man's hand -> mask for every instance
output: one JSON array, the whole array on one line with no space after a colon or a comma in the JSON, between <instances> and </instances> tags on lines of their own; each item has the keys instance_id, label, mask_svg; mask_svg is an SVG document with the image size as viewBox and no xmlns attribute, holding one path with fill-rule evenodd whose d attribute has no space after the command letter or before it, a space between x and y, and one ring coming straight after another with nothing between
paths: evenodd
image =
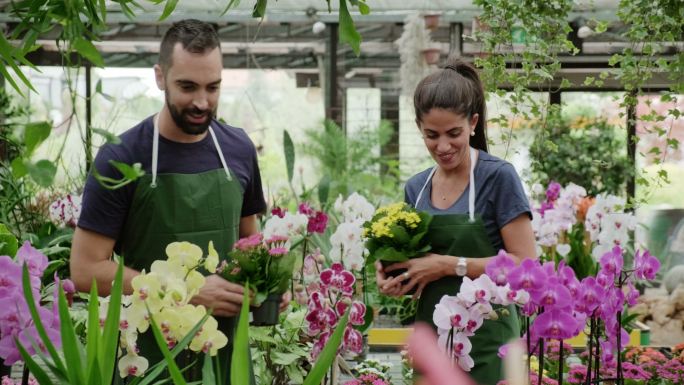
<instances>
[{"instance_id":1,"label":"man's hand","mask_svg":"<svg viewBox=\"0 0 684 385\"><path fill-rule=\"evenodd\" d=\"M238 315L243 301L244 290L244 286L230 282L219 276L214 274L206 277L205 285L201 288L199 293L192 298L190 302L195 305L203 305L208 309L213 309L212 316L232 317Z\"/></svg>"},{"instance_id":2,"label":"man's hand","mask_svg":"<svg viewBox=\"0 0 684 385\"><path fill-rule=\"evenodd\" d=\"M291 301L292 297L291 292L288 291L283 294L281 298L281 302L279 306L279 312L281 312L281 313L287 308Z\"/></svg>"}]
</instances>

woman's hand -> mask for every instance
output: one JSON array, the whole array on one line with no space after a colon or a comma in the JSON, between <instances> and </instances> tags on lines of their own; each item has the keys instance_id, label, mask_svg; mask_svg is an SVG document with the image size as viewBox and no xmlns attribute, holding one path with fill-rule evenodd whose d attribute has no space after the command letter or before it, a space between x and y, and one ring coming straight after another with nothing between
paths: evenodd
<instances>
[{"instance_id":1,"label":"woman's hand","mask_svg":"<svg viewBox=\"0 0 684 385\"><path fill-rule=\"evenodd\" d=\"M416 291L412 298L419 298L425 286L429 283L447 275L449 271L450 261L453 257L433 253L429 253L420 258L416 258L403 262L394 263L384 269L383 273L401 269L406 269L406 272L394 278L387 279L383 282L384 286L381 290L381 292L387 291L393 293L392 295L404 295L414 287L416 287ZM381 286L380 280L377 286ZM402 282L409 281L406 283Z\"/></svg>"},{"instance_id":2,"label":"woman's hand","mask_svg":"<svg viewBox=\"0 0 684 385\"><path fill-rule=\"evenodd\" d=\"M375 261L376 275L376 280L379 292L382 294L389 296L399 296L402 289L400 280L397 284L392 278L388 278L385 273L384 269L380 261Z\"/></svg>"}]
</instances>

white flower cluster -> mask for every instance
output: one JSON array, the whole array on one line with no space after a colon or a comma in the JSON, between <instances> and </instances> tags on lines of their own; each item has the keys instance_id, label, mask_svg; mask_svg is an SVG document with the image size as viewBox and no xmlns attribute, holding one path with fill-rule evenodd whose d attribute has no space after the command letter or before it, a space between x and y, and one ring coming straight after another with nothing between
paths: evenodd
<instances>
[{"instance_id":1,"label":"white flower cluster","mask_svg":"<svg viewBox=\"0 0 684 385\"><path fill-rule=\"evenodd\" d=\"M375 208L362 196L357 193L353 193L345 201L340 194L334 205L335 210L341 214L342 221L338 226L330 238L331 248L329 256L333 262L341 262L347 270L360 271L364 264L364 254L368 254L364 244L363 233L363 224L372 218Z\"/></svg>"},{"instance_id":2,"label":"white flower cluster","mask_svg":"<svg viewBox=\"0 0 684 385\"><path fill-rule=\"evenodd\" d=\"M455 296L444 295L435 307L433 315L433 321L438 328L438 343L440 348L445 349L464 371L470 371L475 364L470 354L472 347L469 337L474 335L475 331L481 327L485 319L492 319L498 317L491 304L507 305L514 304L523 305L529 301L529 293L523 290L516 291L511 289L509 285L498 286L488 275L484 274L472 281L469 277L464 277L459 293Z\"/></svg>"},{"instance_id":3,"label":"white flower cluster","mask_svg":"<svg viewBox=\"0 0 684 385\"><path fill-rule=\"evenodd\" d=\"M592 255L597 262L602 255L609 251L615 246L625 247L628 243L630 238L629 233L636 228L637 220L633 213L624 213L625 199L612 195L598 195L595 204L589 208L585 221L585 227L595 245L592 251Z\"/></svg>"},{"instance_id":4,"label":"white flower cluster","mask_svg":"<svg viewBox=\"0 0 684 385\"><path fill-rule=\"evenodd\" d=\"M290 238L292 238L305 235L307 231L308 218L305 214L299 213L293 213L286 211L283 217L277 215L273 215L268 219L264 225L263 233L264 239L269 239L275 236L284 236ZM291 247L288 242L286 247Z\"/></svg>"},{"instance_id":5,"label":"white flower cluster","mask_svg":"<svg viewBox=\"0 0 684 385\"><path fill-rule=\"evenodd\" d=\"M553 203L553 207L546 209L541 213L534 209L533 214L532 226L540 246L551 247L558 245L560 235L571 230L576 221L576 217L577 203L586 196L586 191L582 186L571 183L561 190L558 199ZM539 185L538 187L534 186L532 191L537 191L544 188ZM565 251L566 247L561 246L559 252Z\"/></svg>"},{"instance_id":6,"label":"white flower cluster","mask_svg":"<svg viewBox=\"0 0 684 385\"><path fill-rule=\"evenodd\" d=\"M81 212L81 196L71 194L67 194L66 196L50 204L49 209L49 217L52 222L61 227L75 227Z\"/></svg>"}]
</instances>

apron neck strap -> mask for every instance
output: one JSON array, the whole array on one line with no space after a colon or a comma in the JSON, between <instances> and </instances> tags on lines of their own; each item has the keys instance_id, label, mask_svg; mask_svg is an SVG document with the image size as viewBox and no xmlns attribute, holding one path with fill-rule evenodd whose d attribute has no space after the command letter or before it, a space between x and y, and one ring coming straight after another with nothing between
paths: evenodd
<instances>
[{"instance_id":1,"label":"apron neck strap","mask_svg":"<svg viewBox=\"0 0 684 385\"><path fill-rule=\"evenodd\" d=\"M475 184L474 171L476 163L476 150L470 146L469 151L470 162L469 179L469 198L468 202L469 216L471 222L475 222ZM427 186L431 181L435 173L438 166L437 165L432 168L429 174L419 193L416 201L415 206L417 208L420 201L425 190Z\"/></svg>"},{"instance_id":2,"label":"apron neck strap","mask_svg":"<svg viewBox=\"0 0 684 385\"><path fill-rule=\"evenodd\" d=\"M158 159L159 137L159 117L160 113L157 113L154 118L154 131L153 136L152 159L152 180L150 185L153 189L157 186L156 181L157 177ZM212 139L219 156L223 168L229 181L233 180L232 178L223 153L213 129L212 129L211 125L207 128Z\"/></svg>"}]
</instances>

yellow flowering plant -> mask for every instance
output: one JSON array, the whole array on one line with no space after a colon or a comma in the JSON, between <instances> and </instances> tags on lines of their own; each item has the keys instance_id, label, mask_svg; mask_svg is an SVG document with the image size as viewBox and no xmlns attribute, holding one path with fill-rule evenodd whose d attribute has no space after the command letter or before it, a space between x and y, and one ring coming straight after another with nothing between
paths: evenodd
<instances>
[{"instance_id":1,"label":"yellow flowering plant","mask_svg":"<svg viewBox=\"0 0 684 385\"><path fill-rule=\"evenodd\" d=\"M192 352L202 352L212 356L216 355L218 350L228 343L227 337L219 330L217 320L209 315L206 307L189 304L190 299L197 294L205 282L205 278L197 269L202 267L210 273L216 272L218 261L218 254L210 241L208 248L208 254L205 258L200 247L188 242L173 242L166 247L167 260L157 260L152 264L149 272L143 272L132 279L133 295L122 297L121 320L119 324L120 338L120 348L126 352L117 362L121 378L143 375L148 365L147 359L138 355L137 342L139 333L144 333L150 328L152 319L158 324L164 342L170 349L176 346L200 322L204 322L189 342L188 347ZM107 302L103 301L100 306L101 315L107 311Z\"/></svg>"},{"instance_id":2,"label":"yellow flowering plant","mask_svg":"<svg viewBox=\"0 0 684 385\"><path fill-rule=\"evenodd\" d=\"M430 245L426 243L424 237L427 232L432 216L425 212L418 211L403 202L398 202L377 209L370 221L364 222L364 231L365 245L369 252L366 264L372 264L376 260L393 263L404 261L421 255L430 250Z\"/></svg>"}]
</instances>

